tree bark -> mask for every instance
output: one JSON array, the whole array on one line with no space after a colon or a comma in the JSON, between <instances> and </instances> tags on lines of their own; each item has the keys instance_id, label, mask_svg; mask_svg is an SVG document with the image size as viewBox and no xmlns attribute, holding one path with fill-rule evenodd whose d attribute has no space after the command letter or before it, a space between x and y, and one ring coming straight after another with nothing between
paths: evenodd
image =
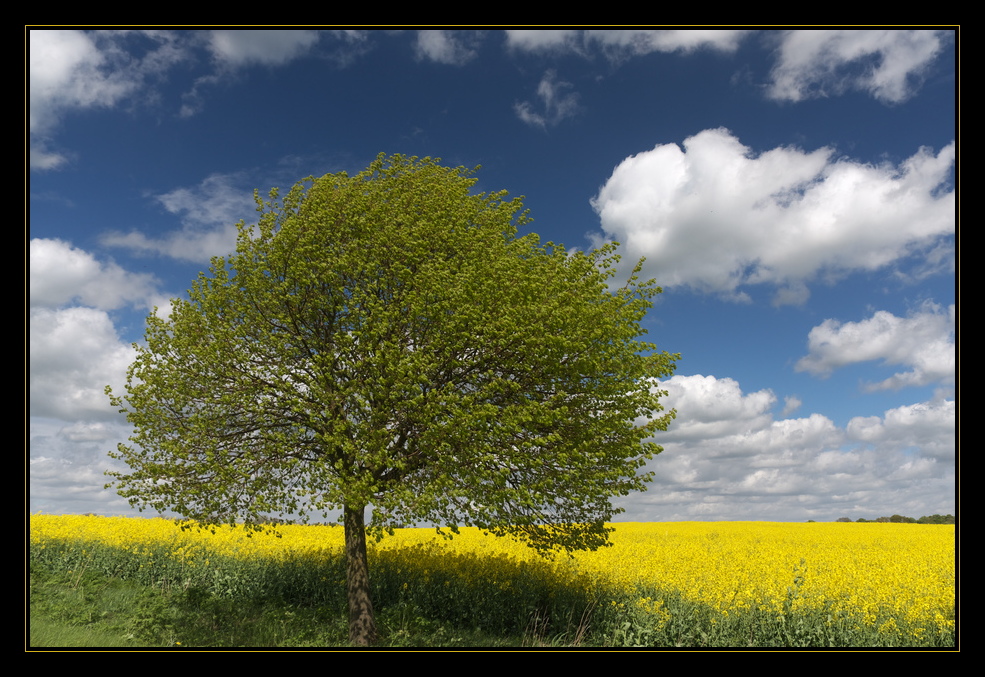
<instances>
[{"instance_id":1,"label":"tree bark","mask_svg":"<svg viewBox=\"0 0 985 677\"><path fill-rule=\"evenodd\" d=\"M370 593L365 525L364 518L364 505L355 508L345 505L344 510L344 527L347 595L349 614L349 639L353 645L368 646L376 643L377 635L374 613Z\"/></svg>"}]
</instances>

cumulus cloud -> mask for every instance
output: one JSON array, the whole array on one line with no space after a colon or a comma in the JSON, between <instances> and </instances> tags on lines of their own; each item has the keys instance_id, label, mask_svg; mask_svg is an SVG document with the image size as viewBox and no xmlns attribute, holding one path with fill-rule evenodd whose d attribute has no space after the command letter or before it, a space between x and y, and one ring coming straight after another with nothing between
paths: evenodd
<instances>
[{"instance_id":1,"label":"cumulus cloud","mask_svg":"<svg viewBox=\"0 0 985 677\"><path fill-rule=\"evenodd\" d=\"M909 367L908 371L899 372L879 383L867 385L868 390L896 390L908 386L921 386L937 383L946 385L953 384L955 375L955 307L952 303L946 310L931 302L925 302L919 310L901 318L885 311L877 311L869 319L844 323L830 318L812 329L808 336L809 354L798 361L796 368L825 378L834 370L851 364L877 360L889 365L902 365Z\"/></svg>"},{"instance_id":2,"label":"cumulus cloud","mask_svg":"<svg viewBox=\"0 0 985 677\"><path fill-rule=\"evenodd\" d=\"M800 408L802 405L802 400L796 396L788 396L784 398L784 406L781 412L781 416L786 416Z\"/></svg>"},{"instance_id":3,"label":"cumulus cloud","mask_svg":"<svg viewBox=\"0 0 985 677\"><path fill-rule=\"evenodd\" d=\"M767 95L774 100L796 102L811 98L840 95L850 91L862 91L885 103L899 103L911 97L919 88L922 78L951 38L948 30L802 30L782 31L776 41L775 62L770 72ZM514 52L573 53L588 57L600 53L613 62L656 52L667 53L688 53L706 49L732 54L753 31L743 30L699 30L605 29L587 30L559 29L518 29L506 31L506 47Z\"/></svg>"},{"instance_id":4,"label":"cumulus cloud","mask_svg":"<svg viewBox=\"0 0 985 677\"><path fill-rule=\"evenodd\" d=\"M195 187L181 187L154 197L169 212L182 218L183 228L160 237L150 237L136 230L128 233L108 232L101 237L102 245L126 248L135 252L159 254L186 261L207 262L214 256L225 255L235 250L237 235L236 222L250 218L256 212L252 191L239 188L241 176L228 174L212 174Z\"/></svg>"},{"instance_id":5,"label":"cumulus cloud","mask_svg":"<svg viewBox=\"0 0 985 677\"><path fill-rule=\"evenodd\" d=\"M745 30L688 30L585 30L585 40L599 44L603 49L628 52L634 54L644 54L652 52L690 52L700 49L711 49L726 52L736 51L741 40L750 32Z\"/></svg>"},{"instance_id":6,"label":"cumulus cloud","mask_svg":"<svg viewBox=\"0 0 985 677\"><path fill-rule=\"evenodd\" d=\"M924 147L900 164L871 165L837 157L829 147L811 151L782 146L756 155L726 129L708 129L686 139L682 147L666 143L626 159L617 166L591 203L600 217L605 238L623 243L627 261L647 257L644 273L656 278L663 286L688 285L697 290L739 297L741 285L768 283L778 288L774 303L803 303L809 294L805 284L821 274L833 276L859 270L874 270L915 254L937 252L954 230L954 193L949 184L955 156L953 142L936 153Z\"/></svg>"},{"instance_id":7,"label":"cumulus cloud","mask_svg":"<svg viewBox=\"0 0 985 677\"><path fill-rule=\"evenodd\" d=\"M180 115L187 118L202 108L202 89L218 83L236 69L251 65L279 66L310 53L318 46L322 35L330 36L333 44L326 55L342 66L365 51L366 32L351 30L265 30L227 30L180 32L161 30L34 30L30 31L30 162L33 170L57 169L67 162L70 154L63 150L53 150L55 131L65 116L78 109L112 108L136 101L138 93L142 102L156 100L148 86L178 64L189 60L204 49L211 55L218 71L198 78L190 91L185 93Z\"/></svg>"},{"instance_id":8,"label":"cumulus cloud","mask_svg":"<svg viewBox=\"0 0 985 677\"><path fill-rule=\"evenodd\" d=\"M689 376L678 375L660 383L660 388L668 392L664 402L666 409L677 409L678 417L662 439L672 440L716 438L763 428L771 418L769 411L777 399L769 389L746 395L742 393L739 383L729 377L719 379L714 376L693 375Z\"/></svg>"},{"instance_id":9,"label":"cumulus cloud","mask_svg":"<svg viewBox=\"0 0 985 677\"><path fill-rule=\"evenodd\" d=\"M508 49L522 51L540 51L573 52L589 55L593 50L601 50L609 59L618 59L655 52L689 52L706 48L727 52L734 51L749 31L739 30L640 30L636 29L606 30L535 30L517 29L506 31Z\"/></svg>"},{"instance_id":10,"label":"cumulus cloud","mask_svg":"<svg viewBox=\"0 0 985 677\"><path fill-rule=\"evenodd\" d=\"M769 390L745 393L734 379L697 375L677 375L659 385L669 393L663 404L679 412L667 431L653 438L665 451L647 468L656 474L648 492L623 499L621 505L630 506L639 520L799 520L808 519L831 520L844 514L870 518L897 513L918 516L935 512L953 512L953 487L954 403L945 401L920 403L890 410L880 417L856 417L844 429L822 414L814 413L796 418L774 418L770 410L777 400ZM790 396L781 417L800 401Z\"/></svg>"},{"instance_id":11,"label":"cumulus cloud","mask_svg":"<svg viewBox=\"0 0 985 677\"><path fill-rule=\"evenodd\" d=\"M514 29L505 31L506 37L506 46L510 49L524 51L567 49L575 48L583 32L575 30L555 29L536 30L532 29Z\"/></svg>"},{"instance_id":12,"label":"cumulus cloud","mask_svg":"<svg viewBox=\"0 0 985 677\"><path fill-rule=\"evenodd\" d=\"M518 117L526 124L544 129L548 126L554 126L564 119L574 116L579 111L578 94L570 91L572 84L564 81L558 81L556 71L550 70L545 73L538 86L537 93L541 103L537 106L528 101L519 102L514 105L514 109Z\"/></svg>"},{"instance_id":13,"label":"cumulus cloud","mask_svg":"<svg viewBox=\"0 0 985 677\"><path fill-rule=\"evenodd\" d=\"M108 421L68 422L32 416L30 423L30 511L35 512L79 514L92 511L102 514L125 514L129 512L127 502L112 491L103 488L107 480L104 471L116 463L107 457L107 451L124 441L132 431L126 423Z\"/></svg>"},{"instance_id":14,"label":"cumulus cloud","mask_svg":"<svg viewBox=\"0 0 985 677\"><path fill-rule=\"evenodd\" d=\"M428 30L419 30L415 44L415 53L418 59L432 61L444 64L462 66L478 56L474 45L477 41L479 33L472 31Z\"/></svg>"},{"instance_id":15,"label":"cumulus cloud","mask_svg":"<svg viewBox=\"0 0 985 677\"><path fill-rule=\"evenodd\" d=\"M167 256L178 260L203 263L210 261L213 256L222 256L228 254L236 248L237 228L233 225L227 225L205 231L196 231L192 229L173 231L162 237L150 237L138 231L132 231L128 233L111 232L104 235L100 240L103 245L127 249L132 252Z\"/></svg>"},{"instance_id":16,"label":"cumulus cloud","mask_svg":"<svg viewBox=\"0 0 985 677\"><path fill-rule=\"evenodd\" d=\"M252 211L255 207L253 192L237 187L237 183L241 181L241 176L234 174L211 174L198 185L191 188L178 188L156 196L155 199L170 213L180 215L185 222L195 226L208 226L235 220L244 217L244 211L248 209Z\"/></svg>"},{"instance_id":17,"label":"cumulus cloud","mask_svg":"<svg viewBox=\"0 0 985 677\"><path fill-rule=\"evenodd\" d=\"M32 510L82 511L117 501L102 490L107 450L126 437L129 429L103 392L108 384L118 393L122 391L128 368L136 356L132 345L122 340L109 311L130 307L167 307L170 301L158 290L158 280L151 275L128 272L113 262L101 261L88 252L57 239L34 238L30 244L29 381Z\"/></svg>"},{"instance_id":18,"label":"cumulus cloud","mask_svg":"<svg viewBox=\"0 0 985 677\"><path fill-rule=\"evenodd\" d=\"M311 56L330 61L340 68L345 68L372 49L371 31L350 29L318 30L218 30L203 32L207 37L201 41L215 66L214 71L196 78L191 88L182 95L183 101L179 114L183 118L195 117L204 107L208 90L239 74L240 70L252 66L280 67L298 59Z\"/></svg>"},{"instance_id":19,"label":"cumulus cloud","mask_svg":"<svg viewBox=\"0 0 985 677\"><path fill-rule=\"evenodd\" d=\"M55 125L59 116L65 109L112 105L134 90L138 84L126 74L114 69L111 50L96 45L99 34L75 30L33 30L30 35L30 128L32 132L44 131Z\"/></svg>"},{"instance_id":20,"label":"cumulus cloud","mask_svg":"<svg viewBox=\"0 0 985 677\"><path fill-rule=\"evenodd\" d=\"M210 33L209 48L215 59L224 65L232 67L239 67L256 64L267 65L282 65L306 53L316 45L319 39L319 30L264 30L214 30Z\"/></svg>"},{"instance_id":21,"label":"cumulus cloud","mask_svg":"<svg viewBox=\"0 0 985 677\"><path fill-rule=\"evenodd\" d=\"M106 385L112 385L119 392L129 365L135 357L133 347L122 342L106 311L93 308L77 307L58 309L35 307L30 311L30 412L32 417L50 417L70 421L113 418L117 416L103 392Z\"/></svg>"},{"instance_id":22,"label":"cumulus cloud","mask_svg":"<svg viewBox=\"0 0 985 677\"><path fill-rule=\"evenodd\" d=\"M884 448L919 449L922 455L939 460L953 460L955 456L956 408L954 400L942 400L904 406L887 411L883 417L856 417L850 420L846 431L851 440Z\"/></svg>"},{"instance_id":23,"label":"cumulus cloud","mask_svg":"<svg viewBox=\"0 0 985 677\"><path fill-rule=\"evenodd\" d=\"M772 71L768 93L773 99L793 101L839 94L852 90L865 92L885 103L899 103L913 95L920 83L920 77L941 52L948 38L948 32L937 30L791 30L783 33L778 51L777 62Z\"/></svg>"},{"instance_id":24,"label":"cumulus cloud","mask_svg":"<svg viewBox=\"0 0 985 677\"><path fill-rule=\"evenodd\" d=\"M127 307L146 308L157 306L165 313L170 306L169 298L159 290L157 279L150 275L128 272L112 262L101 262L89 253L61 240L35 238L30 243L29 384L31 418L53 418L78 424L67 434L66 441L81 441L99 435L100 421L117 418L118 414L110 405L103 391L109 383L119 392L135 354L131 345L122 341L108 311Z\"/></svg>"},{"instance_id":25,"label":"cumulus cloud","mask_svg":"<svg viewBox=\"0 0 985 677\"><path fill-rule=\"evenodd\" d=\"M160 75L187 58L185 50L178 44L175 34L169 31L125 31L31 30L30 35L30 57L29 80L30 104L29 123L31 139L30 161L32 169L56 169L67 161L66 153L50 150L51 136L64 116L75 110L91 108L110 108L130 99L145 86L148 79Z\"/></svg>"},{"instance_id":26,"label":"cumulus cloud","mask_svg":"<svg viewBox=\"0 0 985 677\"><path fill-rule=\"evenodd\" d=\"M100 262L91 254L61 240L35 238L30 241L30 277L29 284L31 305L54 308L78 302L104 311L130 306L150 308L161 303L163 298L158 288L158 281L153 275L128 272L113 262Z\"/></svg>"}]
</instances>

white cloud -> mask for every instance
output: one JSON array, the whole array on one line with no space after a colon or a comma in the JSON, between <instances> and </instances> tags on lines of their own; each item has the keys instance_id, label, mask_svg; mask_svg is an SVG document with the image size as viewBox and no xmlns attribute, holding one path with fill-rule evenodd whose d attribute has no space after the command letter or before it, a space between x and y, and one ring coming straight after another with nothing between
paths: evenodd
<instances>
[{"instance_id":1,"label":"white cloud","mask_svg":"<svg viewBox=\"0 0 985 677\"><path fill-rule=\"evenodd\" d=\"M537 89L537 94L541 101L540 110L543 112L537 112L535 105L527 101L516 103L514 109L518 117L528 125L543 128L556 125L562 120L576 115L579 110L578 95L569 91L572 87L571 83L557 80L556 72L549 69L542 78Z\"/></svg>"},{"instance_id":2,"label":"white cloud","mask_svg":"<svg viewBox=\"0 0 985 677\"><path fill-rule=\"evenodd\" d=\"M159 304L164 299L158 289L158 282L153 275L128 272L113 262L106 263L98 262L93 255L61 240L35 238L30 241L30 302L32 306L58 307L77 302L105 310L117 309L128 305L149 308Z\"/></svg>"},{"instance_id":3,"label":"white cloud","mask_svg":"<svg viewBox=\"0 0 985 677\"><path fill-rule=\"evenodd\" d=\"M104 394L105 385L112 385L119 392L129 365L135 357L133 347L121 341L107 313L93 308L75 307L56 310L38 307L30 310L30 409L32 417L50 417L70 421L115 418L117 414Z\"/></svg>"},{"instance_id":4,"label":"white cloud","mask_svg":"<svg viewBox=\"0 0 985 677\"><path fill-rule=\"evenodd\" d=\"M925 402L889 410L881 417L857 417L844 430L823 414L814 413L798 418L775 418L769 413L776 399L769 390L745 394L734 379L695 375L672 377L659 386L669 392L663 403L679 412L667 431L652 438L665 449L648 467L656 476L647 493L635 494L621 501L639 520L832 520L843 515L870 518L897 513L916 517L937 512L954 512L953 491L954 401ZM800 401L790 396L785 411Z\"/></svg>"},{"instance_id":5,"label":"white cloud","mask_svg":"<svg viewBox=\"0 0 985 677\"><path fill-rule=\"evenodd\" d=\"M46 141L32 138L32 145L29 152L29 165L31 169L38 170L47 170L56 169L67 163L69 160L64 153L51 151L48 150Z\"/></svg>"},{"instance_id":6,"label":"white cloud","mask_svg":"<svg viewBox=\"0 0 985 677\"><path fill-rule=\"evenodd\" d=\"M543 51L574 52L587 55L596 49L601 50L609 59L618 59L655 52L689 52L706 48L728 52L734 51L749 31L740 30L538 30L517 29L506 31L508 49L523 51Z\"/></svg>"},{"instance_id":7,"label":"white cloud","mask_svg":"<svg viewBox=\"0 0 985 677\"><path fill-rule=\"evenodd\" d=\"M800 101L807 98L841 94L851 90L863 91L886 103L899 103L912 96L919 84L920 76L940 53L948 36L948 32L936 30L853 30L790 30L783 34L778 52L778 60L772 71L769 95L777 100Z\"/></svg>"},{"instance_id":8,"label":"white cloud","mask_svg":"<svg viewBox=\"0 0 985 677\"><path fill-rule=\"evenodd\" d=\"M344 68L350 65L373 48L371 36L378 31L349 29L341 30L333 30L323 31L323 35L331 36L332 40L330 41L323 38L320 45L326 57L332 61L337 67ZM401 31L383 31L387 33L397 33Z\"/></svg>"},{"instance_id":9,"label":"white cloud","mask_svg":"<svg viewBox=\"0 0 985 677\"><path fill-rule=\"evenodd\" d=\"M143 88L148 78L158 76L186 58L186 52L176 43L176 36L169 31L125 31L31 30L30 35L30 67L29 71L31 153L30 160L32 169L54 169L68 161L64 153L49 150L50 138L63 117L74 110L99 107L110 108L130 99Z\"/></svg>"},{"instance_id":10,"label":"white cloud","mask_svg":"<svg viewBox=\"0 0 985 677\"><path fill-rule=\"evenodd\" d=\"M129 306L168 308L169 300L158 290L158 282L152 275L131 273L112 262L102 262L89 253L61 240L35 238L30 241L29 388L32 510L60 512L82 512L110 506L119 513L124 503L102 489L105 479L102 471L110 465L106 452L127 435L129 430L103 391L108 384L118 393L122 392L128 368L136 355L132 345L123 342L107 311ZM64 307L81 302L88 306Z\"/></svg>"},{"instance_id":11,"label":"white cloud","mask_svg":"<svg viewBox=\"0 0 985 677\"><path fill-rule=\"evenodd\" d=\"M154 197L168 212L180 216L184 226L182 230L169 233L163 237L153 238L136 231L128 233L110 232L103 235L100 242L106 246L122 247L133 251L159 254L186 261L207 262L214 256L224 256L235 250L238 232L235 224L239 221L251 218L256 208L252 192L235 186L242 179L238 175L212 174L198 185L188 188L179 188Z\"/></svg>"},{"instance_id":12,"label":"white cloud","mask_svg":"<svg viewBox=\"0 0 985 677\"><path fill-rule=\"evenodd\" d=\"M777 285L776 303L803 303L809 295L805 283L820 275L837 275L858 270L875 270L915 253L939 251L940 244L954 232L954 191L948 187L956 151L953 142L936 154L924 147L898 165L870 165L836 157L829 147L808 152L792 147L779 147L756 155L724 128L703 131L684 140L683 149L674 144L663 144L620 162L592 202L607 238L624 244L624 260L635 262L641 255L647 258L644 274L654 276L663 286L686 285L704 291L736 296L741 285L764 283Z\"/></svg>"},{"instance_id":13,"label":"white cloud","mask_svg":"<svg viewBox=\"0 0 985 677\"><path fill-rule=\"evenodd\" d=\"M135 89L137 82L115 68L107 49L102 49L95 43L99 35L77 30L32 30L30 34L30 128L32 132L44 131L55 125L59 116L65 109L98 106L112 106Z\"/></svg>"},{"instance_id":14,"label":"white cloud","mask_svg":"<svg viewBox=\"0 0 985 677\"><path fill-rule=\"evenodd\" d=\"M114 436L110 426L104 422L76 422L67 426L59 432L71 442L104 442Z\"/></svg>"},{"instance_id":15,"label":"white cloud","mask_svg":"<svg viewBox=\"0 0 985 677\"><path fill-rule=\"evenodd\" d=\"M654 52L690 52L700 49L710 49L727 52L735 51L741 41L749 32L745 30L703 30L686 29L682 30L585 30L585 40L599 44L603 49L629 52L633 54L644 54Z\"/></svg>"},{"instance_id":16,"label":"white cloud","mask_svg":"<svg viewBox=\"0 0 985 677\"><path fill-rule=\"evenodd\" d=\"M781 416L786 416L800 408L802 405L802 400L796 396L788 396L784 398L784 406L781 412Z\"/></svg>"},{"instance_id":17,"label":"white cloud","mask_svg":"<svg viewBox=\"0 0 985 677\"><path fill-rule=\"evenodd\" d=\"M862 91L886 103L899 103L911 97L919 87L923 76L951 38L950 32L942 30L798 30L781 31L777 40L776 61L771 71L767 94L775 100L795 102L810 98L838 95L851 91ZM506 47L515 52L575 53L588 57L600 52L613 62L656 52L667 53L688 53L704 49L727 53L735 52L752 30L706 30L598 29L594 30L550 29L518 29L506 31Z\"/></svg>"},{"instance_id":18,"label":"white cloud","mask_svg":"<svg viewBox=\"0 0 985 677\"><path fill-rule=\"evenodd\" d=\"M182 216L184 222L196 227L209 226L237 221L246 215L247 210L252 211L256 205L252 192L239 188L235 184L242 179L238 175L226 174L211 174L198 185L191 188L179 188L159 195L155 198L168 212Z\"/></svg>"},{"instance_id":19,"label":"white cloud","mask_svg":"<svg viewBox=\"0 0 985 677\"><path fill-rule=\"evenodd\" d=\"M505 30L506 38L506 44L509 49L528 51L564 49L574 49L577 45L582 32L575 30L566 30L552 29L544 30L522 29Z\"/></svg>"},{"instance_id":20,"label":"white cloud","mask_svg":"<svg viewBox=\"0 0 985 677\"><path fill-rule=\"evenodd\" d=\"M847 433L851 440L873 445L878 448L919 449L922 455L939 460L953 460L955 456L956 410L954 400L940 400L904 406L886 411L884 417L856 417L850 420L847 426Z\"/></svg>"},{"instance_id":21,"label":"white cloud","mask_svg":"<svg viewBox=\"0 0 985 677\"><path fill-rule=\"evenodd\" d=\"M30 99L31 167L35 169L54 169L65 163L66 159L63 154L46 150L46 138L67 110L99 106L110 107L136 88L133 81L105 67L107 58L85 32L76 30L35 30L30 32Z\"/></svg>"},{"instance_id":22,"label":"white cloud","mask_svg":"<svg viewBox=\"0 0 985 677\"><path fill-rule=\"evenodd\" d=\"M312 56L330 61L340 68L347 66L371 49L369 37L371 30L277 30L263 29L259 30L227 30L201 31L207 36L202 42L211 55L216 67L215 71L196 78L191 88L182 95L183 102L178 115L183 118L189 118L198 114L204 107L208 90L232 77L237 77L239 69L254 65L272 67L283 66L296 59Z\"/></svg>"},{"instance_id":23,"label":"white cloud","mask_svg":"<svg viewBox=\"0 0 985 677\"><path fill-rule=\"evenodd\" d=\"M170 232L166 236L157 238L151 237L137 231L126 233L111 232L103 236L100 241L104 246L125 248L132 252L161 255L184 261L204 263L210 261L213 256L225 256L236 249L237 229L233 224L203 231L188 229Z\"/></svg>"},{"instance_id":24,"label":"white cloud","mask_svg":"<svg viewBox=\"0 0 985 677\"><path fill-rule=\"evenodd\" d=\"M477 57L477 52L469 43L473 43L478 39L475 31L419 30L416 37L415 50L418 59L424 59L444 64L461 66Z\"/></svg>"},{"instance_id":25,"label":"white cloud","mask_svg":"<svg viewBox=\"0 0 985 677\"><path fill-rule=\"evenodd\" d=\"M666 409L676 409L678 416L662 439L681 439L716 438L762 428L771 418L769 411L777 399L771 391L763 390L744 396L738 383L730 378L719 379L713 376L694 375L690 376L677 375L660 383L660 388L669 392L663 402Z\"/></svg>"},{"instance_id":26,"label":"white cloud","mask_svg":"<svg viewBox=\"0 0 985 677\"><path fill-rule=\"evenodd\" d=\"M108 479L103 472L116 464L107 455L108 451L127 438L132 429L124 422L84 422L72 423L39 417L32 417L30 423L30 511L53 514L95 512L99 514L132 514L127 502L112 491L103 488Z\"/></svg>"},{"instance_id":27,"label":"white cloud","mask_svg":"<svg viewBox=\"0 0 985 677\"><path fill-rule=\"evenodd\" d=\"M31 419L51 418L74 423L64 436L67 444L92 440L102 435L103 421L118 418L118 412L111 407L104 393L105 385L111 385L119 393L135 353L131 344L122 342L108 311L126 307L150 308L156 305L165 313L170 307L169 298L158 290L158 281L151 275L130 273L114 263L100 262L91 254L58 239L36 239L30 242L29 382Z\"/></svg>"},{"instance_id":28,"label":"white cloud","mask_svg":"<svg viewBox=\"0 0 985 677\"><path fill-rule=\"evenodd\" d=\"M209 48L218 62L231 67L239 67L253 64L272 65L282 65L310 51L319 41L319 30L264 30L215 30L210 33Z\"/></svg>"},{"instance_id":29,"label":"white cloud","mask_svg":"<svg viewBox=\"0 0 985 677\"><path fill-rule=\"evenodd\" d=\"M72 111L91 108L115 108L125 103L154 101L155 97L147 85L180 63L190 59L195 49L208 48L223 75L212 73L199 77L185 98L180 115L186 117L195 114L202 106L200 89L217 83L233 69L253 64L275 66L282 65L311 52L318 43L322 32L315 30L229 30L178 32L163 30L111 30L91 31L69 30L30 30L30 101L31 167L36 170L55 169L69 161L67 152L53 149L52 136L62 119ZM338 48L328 56L342 65L364 51L366 31L327 31Z\"/></svg>"},{"instance_id":30,"label":"white cloud","mask_svg":"<svg viewBox=\"0 0 985 677\"><path fill-rule=\"evenodd\" d=\"M870 318L857 322L842 323L830 318L811 330L808 338L809 354L797 362L796 369L824 377L837 368L861 362L879 360L890 365L903 365L910 368L876 384L869 384L868 390L898 389L908 386L922 386L936 383L953 384L955 375L955 306L951 305L946 309L927 301L918 311L901 318L885 311L878 311Z\"/></svg>"}]
</instances>

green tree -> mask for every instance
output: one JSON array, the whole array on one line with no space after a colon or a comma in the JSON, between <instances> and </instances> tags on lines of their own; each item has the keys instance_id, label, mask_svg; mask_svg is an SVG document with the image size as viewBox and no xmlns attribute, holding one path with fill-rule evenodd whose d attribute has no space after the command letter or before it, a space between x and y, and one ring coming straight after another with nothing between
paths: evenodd
<instances>
[{"instance_id":1,"label":"green tree","mask_svg":"<svg viewBox=\"0 0 985 677\"><path fill-rule=\"evenodd\" d=\"M127 463L129 472L111 472L113 486L136 507L174 512L205 524L242 522L258 529L274 513L300 520L339 509L343 513L351 641L370 644L376 637L366 553L366 537L422 521L452 527L467 525L518 538L543 553L596 548L607 544L613 497L644 489L650 475L639 470L662 449L649 439L668 425L675 412L662 412L658 379L672 374L677 358L642 340L640 323L659 288L634 276L616 290L609 285L618 257L612 244L586 254L516 233L528 220L520 201L501 194L471 194L473 171L441 167L436 160L382 155L359 175L332 174L298 183L281 202L276 188L266 202L257 195L259 222L254 228L240 223L236 254L213 258L209 275L200 274L186 299L174 299L167 320L152 312L123 396L106 393L134 427L133 436L110 455Z\"/></svg>"}]
</instances>

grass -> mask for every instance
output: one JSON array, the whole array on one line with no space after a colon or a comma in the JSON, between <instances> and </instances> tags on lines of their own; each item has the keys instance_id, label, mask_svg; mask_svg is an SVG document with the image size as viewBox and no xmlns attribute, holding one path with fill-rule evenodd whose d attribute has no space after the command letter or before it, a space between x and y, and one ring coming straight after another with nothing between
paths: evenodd
<instances>
[{"instance_id":1,"label":"grass","mask_svg":"<svg viewBox=\"0 0 985 677\"><path fill-rule=\"evenodd\" d=\"M55 573L34 565L30 574L30 649L63 648L141 648L174 649L202 647L217 648L348 647L348 628L345 613L274 600L248 601L215 597L194 588L183 590L165 590L94 573L73 574ZM422 616L413 606L404 604L382 610L377 617L381 635L380 647L488 647L523 646L524 637L503 637L476 631L464 631Z\"/></svg>"},{"instance_id":2,"label":"grass","mask_svg":"<svg viewBox=\"0 0 985 677\"><path fill-rule=\"evenodd\" d=\"M35 564L30 572L30 649L77 648L149 648L179 650L185 648L349 648L346 615L342 609L291 603L278 599L239 599L215 596L193 587L163 589L93 572L57 573ZM720 647L818 647L895 646L889 637L862 629L850 618L834 618L824 614L785 616L751 613L724 617L698 604L673 596L662 599L663 614L610 602L609 608L588 609L579 616L572 615L563 628L533 613L521 635L467 628L426 614L412 602L401 602L378 610L379 648L468 648L653 647L705 648ZM954 647L953 633L933 643L942 648Z\"/></svg>"}]
</instances>

